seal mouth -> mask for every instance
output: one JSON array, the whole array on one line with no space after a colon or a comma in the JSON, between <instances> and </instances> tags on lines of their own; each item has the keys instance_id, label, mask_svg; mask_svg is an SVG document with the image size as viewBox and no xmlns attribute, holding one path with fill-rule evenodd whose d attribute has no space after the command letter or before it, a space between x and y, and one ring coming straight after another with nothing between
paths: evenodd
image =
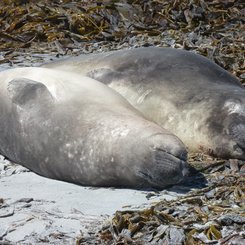
<instances>
[{"instance_id":1,"label":"seal mouth","mask_svg":"<svg viewBox=\"0 0 245 245\"><path fill-rule=\"evenodd\" d=\"M188 176L189 172L189 167L186 161L183 161L183 160L168 152L160 148L158 148L153 151L152 164L150 164L151 168L144 168L138 171L138 176L142 178L143 178L144 182L147 182L149 187L149 183L152 187L159 189L162 189L175 184L179 184L181 182Z\"/></svg>"},{"instance_id":2,"label":"seal mouth","mask_svg":"<svg viewBox=\"0 0 245 245\"><path fill-rule=\"evenodd\" d=\"M236 159L245 160L245 148L238 143L233 140L235 139L228 139L226 143L219 142L219 146L215 148L214 152L211 152L213 153L209 155L211 155L220 157L224 159Z\"/></svg>"},{"instance_id":3,"label":"seal mouth","mask_svg":"<svg viewBox=\"0 0 245 245\"><path fill-rule=\"evenodd\" d=\"M233 146L234 152L233 150L233 154L235 157L236 158L244 160L245 158L245 148L243 147L238 143L237 144Z\"/></svg>"}]
</instances>

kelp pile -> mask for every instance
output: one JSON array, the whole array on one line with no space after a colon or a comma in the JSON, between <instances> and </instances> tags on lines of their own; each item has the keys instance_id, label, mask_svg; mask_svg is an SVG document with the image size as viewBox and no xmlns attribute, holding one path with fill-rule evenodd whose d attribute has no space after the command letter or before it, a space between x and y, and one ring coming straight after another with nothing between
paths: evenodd
<instances>
[{"instance_id":1,"label":"kelp pile","mask_svg":"<svg viewBox=\"0 0 245 245\"><path fill-rule=\"evenodd\" d=\"M244 21L245 5L243 0L174 0L161 1L157 0L125 0L121 1L113 0L88 1L68 0L45 0L41 1L29 0L0 0L0 49L7 52L27 48L36 52L45 52L53 48L57 53L64 54L71 50L77 52L86 50L90 52L96 51L102 46L102 50L115 49L126 47L149 46L149 45L168 46L193 50L208 57L237 76L241 81L245 82L244 72L245 68L244 58L245 28Z\"/></svg>"},{"instance_id":2,"label":"kelp pile","mask_svg":"<svg viewBox=\"0 0 245 245\"><path fill-rule=\"evenodd\" d=\"M114 0L87 1L69 0L0 0L0 63L8 63L23 62L23 54L54 53L58 55L77 54L86 52L98 52L124 48L155 45L182 48L205 55L235 75L245 84L245 4L243 0L164 0L124 0L120 1ZM241 161L214 160L198 155L189 159L194 167L204 174L208 181L207 186L190 192L184 196L172 201L163 201L154 205L148 209L136 211L118 211L110 223L104 226L98 234L93 234L89 237L77 239L77 244L201 244L245 244L245 166Z\"/></svg>"},{"instance_id":3,"label":"kelp pile","mask_svg":"<svg viewBox=\"0 0 245 245\"><path fill-rule=\"evenodd\" d=\"M184 244L188 245L199 244L245 244L245 167L244 162L236 160L229 160L211 161L206 158L207 162L206 166L202 165L204 158L196 156L191 159L191 163L202 172L207 179L209 184L204 188L193 190L173 201L168 201L164 200L147 209L136 211L117 211L110 223L103 226L100 232L90 242L85 238L79 240L77 244L115 244L119 245L130 244Z\"/></svg>"}]
</instances>

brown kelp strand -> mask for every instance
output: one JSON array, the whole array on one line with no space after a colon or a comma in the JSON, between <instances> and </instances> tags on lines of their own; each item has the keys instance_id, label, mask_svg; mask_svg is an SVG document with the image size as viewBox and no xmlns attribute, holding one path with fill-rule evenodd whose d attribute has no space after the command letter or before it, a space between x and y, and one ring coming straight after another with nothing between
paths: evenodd
<instances>
[{"instance_id":1,"label":"brown kelp strand","mask_svg":"<svg viewBox=\"0 0 245 245\"><path fill-rule=\"evenodd\" d=\"M82 50L93 52L98 50L98 43L94 46L87 43L101 42L99 46L105 46L109 49L154 45L188 49L203 54L234 74L243 82L245 81L244 73L245 67L244 59L245 27L244 23L245 7L244 1L227 0L221 1L214 0L206 1L201 0L187 1L169 1L137 1L123 0L125 1L109 0L96 1L46 0L42 1L16 0L17 1L3 0L0 4L0 47L1 51L17 50L28 48L36 52L45 52L48 48L62 55L70 51L78 52ZM2 60L8 61L8 57L4 57Z\"/></svg>"},{"instance_id":2,"label":"brown kelp strand","mask_svg":"<svg viewBox=\"0 0 245 245\"><path fill-rule=\"evenodd\" d=\"M234 160L222 161L222 168L205 168L205 177L209 180L207 186L203 188L194 190L183 196L176 198L176 200L168 201L164 200L148 208L135 211L130 210L126 211L117 211L111 221L103 226L99 233L93 236L93 241L98 241L98 244L193 244L232 244L242 244L245 240L245 179L244 162L240 161L236 161L236 167L234 170ZM192 155L190 160L200 163L212 161L218 161L207 156L201 155ZM81 242L77 244L86 244Z\"/></svg>"}]
</instances>

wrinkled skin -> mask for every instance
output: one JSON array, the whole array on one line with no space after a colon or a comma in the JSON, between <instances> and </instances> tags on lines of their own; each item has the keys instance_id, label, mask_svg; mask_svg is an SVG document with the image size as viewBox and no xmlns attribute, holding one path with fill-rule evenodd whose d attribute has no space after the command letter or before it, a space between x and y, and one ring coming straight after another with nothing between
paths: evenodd
<instances>
[{"instance_id":1,"label":"wrinkled skin","mask_svg":"<svg viewBox=\"0 0 245 245\"><path fill-rule=\"evenodd\" d=\"M204 57L187 51L168 48L164 48L150 47L110 52L99 54L83 55L76 57L50 63L44 66L52 68L66 70L89 76L108 85L122 95L137 109L142 112L145 116L178 136L184 143L191 152L202 152L222 158L230 158L245 159L245 90L238 80L216 64Z\"/></svg>"},{"instance_id":2,"label":"wrinkled skin","mask_svg":"<svg viewBox=\"0 0 245 245\"><path fill-rule=\"evenodd\" d=\"M101 83L90 78L66 72L42 68L18 68L5 71L0 73L0 150L1 154L41 175L51 178L83 185L141 188L148 187L161 188L178 183L186 176L188 169L186 162L186 150L182 142L175 136L154 123L147 120L120 95Z\"/></svg>"}]
</instances>

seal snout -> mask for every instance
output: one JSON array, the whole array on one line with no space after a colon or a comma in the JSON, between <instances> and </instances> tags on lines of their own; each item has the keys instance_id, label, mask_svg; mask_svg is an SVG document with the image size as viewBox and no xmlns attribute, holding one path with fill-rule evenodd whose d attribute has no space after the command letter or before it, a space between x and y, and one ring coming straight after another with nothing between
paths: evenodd
<instances>
[{"instance_id":1,"label":"seal snout","mask_svg":"<svg viewBox=\"0 0 245 245\"><path fill-rule=\"evenodd\" d=\"M189 173L189 169L188 165L186 161L187 157L187 153L185 148L181 141L177 140L179 139L173 135L157 135L150 137L149 141L151 150L150 150L146 159L147 160L140 170L139 174L147 183L153 187L161 189L171 185L177 184L181 182Z\"/></svg>"},{"instance_id":2,"label":"seal snout","mask_svg":"<svg viewBox=\"0 0 245 245\"><path fill-rule=\"evenodd\" d=\"M169 185L176 184L180 182L187 176L189 172L189 168L187 162L184 160L180 158L182 158L184 153L181 152L181 154L177 156L165 151L161 148L157 148L155 151L155 163L156 165L161 166L161 170L159 167L159 173L157 178L163 185L163 183Z\"/></svg>"},{"instance_id":3,"label":"seal snout","mask_svg":"<svg viewBox=\"0 0 245 245\"><path fill-rule=\"evenodd\" d=\"M232 139L235 143L235 145L233 145L233 153L235 157L241 159L245 159L245 121L244 119L244 123L232 124L229 131L229 134Z\"/></svg>"}]
</instances>

